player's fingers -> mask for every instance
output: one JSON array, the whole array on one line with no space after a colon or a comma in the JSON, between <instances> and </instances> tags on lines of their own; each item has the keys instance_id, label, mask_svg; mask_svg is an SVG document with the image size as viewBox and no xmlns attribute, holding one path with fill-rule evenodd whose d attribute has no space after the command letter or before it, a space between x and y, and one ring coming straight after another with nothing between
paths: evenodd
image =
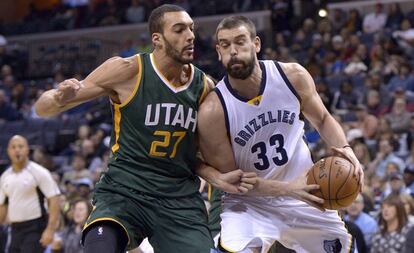
<instances>
[{"instance_id":1,"label":"player's fingers","mask_svg":"<svg viewBox=\"0 0 414 253\"><path fill-rule=\"evenodd\" d=\"M238 188L238 192L241 194L246 194L249 190L247 188L240 186Z\"/></svg>"},{"instance_id":2,"label":"player's fingers","mask_svg":"<svg viewBox=\"0 0 414 253\"><path fill-rule=\"evenodd\" d=\"M69 79L68 81L67 79L66 85L67 83L67 87L69 87L74 90L76 91L80 89L82 86L81 82L80 82L76 79Z\"/></svg>"},{"instance_id":3,"label":"player's fingers","mask_svg":"<svg viewBox=\"0 0 414 253\"><path fill-rule=\"evenodd\" d=\"M254 186L253 184L249 184L244 182L241 182L240 185L240 187L247 188L245 189L251 190L255 187Z\"/></svg>"},{"instance_id":4,"label":"player's fingers","mask_svg":"<svg viewBox=\"0 0 414 253\"><path fill-rule=\"evenodd\" d=\"M354 164L351 157L348 154L343 148L331 147L331 151L332 149L336 155L346 159L352 163Z\"/></svg>"},{"instance_id":5,"label":"player's fingers","mask_svg":"<svg viewBox=\"0 0 414 253\"><path fill-rule=\"evenodd\" d=\"M239 191L238 187L229 184L229 185L223 187L222 190L228 193L232 193L235 194L239 193Z\"/></svg>"},{"instance_id":6,"label":"player's fingers","mask_svg":"<svg viewBox=\"0 0 414 253\"><path fill-rule=\"evenodd\" d=\"M231 171L227 173L228 176L235 179L236 180L240 180L241 176L242 178L243 173L244 172L239 169L236 170L232 171Z\"/></svg>"},{"instance_id":7,"label":"player's fingers","mask_svg":"<svg viewBox=\"0 0 414 253\"><path fill-rule=\"evenodd\" d=\"M310 185L306 185L304 188L304 190L308 192L314 190L318 190L320 189L320 185L316 184L312 184Z\"/></svg>"},{"instance_id":8,"label":"player's fingers","mask_svg":"<svg viewBox=\"0 0 414 253\"><path fill-rule=\"evenodd\" d=\"M257 177L257 174L254 172L244 172L243 175L244 178L253 178Z\"/></svg>"},{"instance_id":9,"label":"player's fingers","mask_svg":"<svg viewBox=\"0 0 414 253\"><path fill-rule=\"evenodd\" d=\"M359 180L360 192L363 192L364 188L364 174L362 170L359 175Z\"/></svg>"},{"instance_id":10,"label":"player's fingers","mask_svg":"<svg viewBox=\"0 0 414 253\"><path fill-rule=\"evenodd\" d=\"M241 179L241 183L242 182L253 185L257 183L257 179L256 177L254 178L248 178L242 177Z\"/></svg>"},{"instance_id":11,"label":"player's fingers","mask_svg":"<svg viewBox=\"0 0 414 253\"><path fill-rule=\"evenodd\" d=\"M311 194L306 192L306 193L303 194L303 198L304 198L309 201L319 204L323 204L324 202L324 200L323 199Z\"/></svg>"}]
</instances>

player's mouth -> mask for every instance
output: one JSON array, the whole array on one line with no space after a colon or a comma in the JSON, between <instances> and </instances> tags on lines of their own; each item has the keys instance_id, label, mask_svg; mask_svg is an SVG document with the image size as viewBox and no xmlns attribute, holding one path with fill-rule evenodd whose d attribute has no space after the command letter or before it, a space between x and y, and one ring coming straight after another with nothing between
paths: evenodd
<instances>
[{"instance_id":1,"label":"player's mouth","mask_svg":"<svg viewBox=\"0 0 414 253\"><path fill-rule=\"evenodd\" d=\"M193 54L194 52L194 47L195 46L191 45L186 47L183 49L183 52L189 54Z\"/></svg>"}]
</instances>

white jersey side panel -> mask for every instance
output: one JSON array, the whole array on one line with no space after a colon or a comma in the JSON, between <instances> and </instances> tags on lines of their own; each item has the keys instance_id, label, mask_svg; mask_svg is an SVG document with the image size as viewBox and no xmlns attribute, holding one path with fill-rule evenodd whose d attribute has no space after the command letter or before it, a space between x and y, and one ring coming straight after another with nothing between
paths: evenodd
<instances>
[{"instance_id":1,"label":"white jersey side panel","mask_svg":"<svg viewBox=\"0 0 414 253\"><path fill-rule=\"evenodd\" d=\"M257 105L249 104L234 92L226 77L218 83L216 91L223 105L226 116L227 126L237 167L245 171L254 171L261 177L268 179L275 179L285 181L290 181L301 174L312 166L310 151L303 139L304 131L304 122L299 118L300 112L300 103L293 88L277 63L272 61L260 61L263 74L262 81L261 102Z\"/></svg>"}]
</instances>

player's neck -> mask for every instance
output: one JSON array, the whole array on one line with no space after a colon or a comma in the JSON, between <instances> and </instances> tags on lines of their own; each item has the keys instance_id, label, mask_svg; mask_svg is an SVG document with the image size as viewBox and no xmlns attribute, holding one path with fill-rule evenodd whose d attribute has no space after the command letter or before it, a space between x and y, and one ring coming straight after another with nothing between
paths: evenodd
<instances>
[{"instance_id":1,"label":"player's neck","mask_svg":"<svg viewBox=\"0 0 414 253\"><path fill-rule=\"evenodd\" d=\"M262 71L261 69L258 61L256 61L255 66L251 75L247 78L243 80L244 79L238 79L234 78L229 75L228 78L229 78L229 82L232 87L237 93L245 98L250 99L252 99L258 96L260 92L261 85L262 79Z\"/></svg>"},{"instance_id":2,"label":"player's neck","mask_svg":"<svg viewBox=\"0 0 414 253\"><path fill-rule=\"evenodd\" d=\"M175 86L180 86L186 84L191 74L191 67L187 64L183 64L176 61L170 57L165 54L165 53L160 51L154 50L153 53L153 58L155 62L157 68L168 81Z\"/></svg>"}]
</instances>

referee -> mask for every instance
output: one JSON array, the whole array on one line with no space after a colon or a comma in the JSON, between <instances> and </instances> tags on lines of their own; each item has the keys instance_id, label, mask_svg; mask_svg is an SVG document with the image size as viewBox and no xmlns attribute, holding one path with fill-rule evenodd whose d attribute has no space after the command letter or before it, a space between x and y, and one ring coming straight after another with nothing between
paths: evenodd
<instances>
[{"instance_id":1,"label":"referee","mask_svg":"<svg viewBox=\"0 0 414 253\"><path fill-rule=\"evenodd\" d=\"M16 135L11 138L8 144L8 154L11 161L11 166L0 176L0 222L3 223L8 213L8 219L11 224L11 241L8 253L43 253L46 246L52 242L55 230L57 228L59 217L59 197L60 192L56 183L53 179L49 171L38 164L29 160L29 149L27 140L24 137ZM48 208L48 214L46 210L44 198L47 198Z\"/></svg>"}]
</instances>

